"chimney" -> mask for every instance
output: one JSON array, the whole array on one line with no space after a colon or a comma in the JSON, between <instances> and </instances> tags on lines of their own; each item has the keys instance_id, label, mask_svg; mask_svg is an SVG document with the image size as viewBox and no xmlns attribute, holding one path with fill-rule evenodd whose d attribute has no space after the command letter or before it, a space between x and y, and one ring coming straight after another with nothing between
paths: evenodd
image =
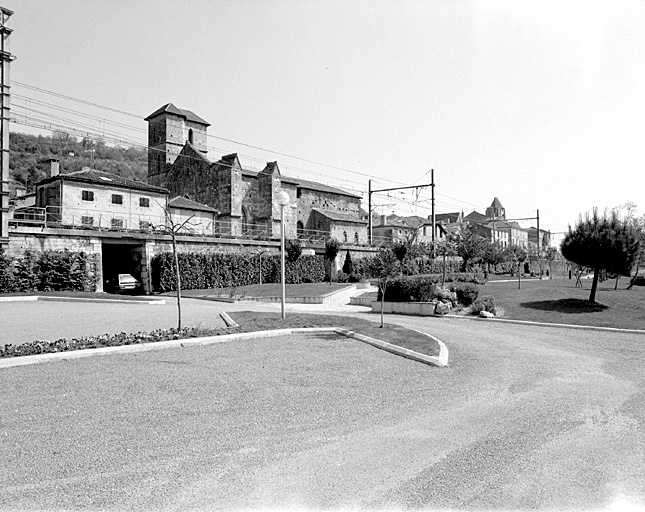
<instances>
[{"instance_id":1,"label":"chimney","mask_svg":"<svg viewBox=\"0 0 645 512\"><path fill-rule=\"evenodd\" d=\"M60 163L59 159L55 158L51 158L47 160L50 164L50 168L46 171L46 177L49 178L57 176L60 174Z\"/></svg>"}]
</instances>

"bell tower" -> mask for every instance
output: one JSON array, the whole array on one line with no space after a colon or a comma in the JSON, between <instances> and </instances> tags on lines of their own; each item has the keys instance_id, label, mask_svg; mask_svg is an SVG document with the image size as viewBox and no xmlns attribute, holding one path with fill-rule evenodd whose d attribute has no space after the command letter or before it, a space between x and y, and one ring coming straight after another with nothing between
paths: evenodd
<instances>
[{"instance_id":1,"label":"bell tower","mask_svg":"<svg viewBox=\"0 0 645 512\"><path fill-rule=\"evenodd\" d=\"M185 145L188 144L198 151L207 156L207 128L210 124L192 112L175 107L172 103L167 103L144 119L148 122L148 183L157 186L165 187L167 183L167 174Z\"/></svg>"}]
</instances>

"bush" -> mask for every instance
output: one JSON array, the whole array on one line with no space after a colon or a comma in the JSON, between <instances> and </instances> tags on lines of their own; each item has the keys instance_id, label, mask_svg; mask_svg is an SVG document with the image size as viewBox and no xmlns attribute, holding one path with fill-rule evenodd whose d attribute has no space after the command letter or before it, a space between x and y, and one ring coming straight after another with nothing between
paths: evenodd
<instances>
[{"instance_id":1,"label":"bush","mask_svg":"<svg viewBox=\"0 0 645 512\"><path fill-rule=\"evenodd\" d=\"M9 258L3 254L0 254L0 292L25 291L95 291L98 280L98 255L94 254L89 255L84 252L75 252L67 250L37 252L26 250L21 257L14 259Z\"/></svg>"},{"instance_id":2,"label":"bush","mask_svg":"<svg viewBox=\"0 0 645 512\"><path fill-rule=\"evenodd\" d=\"M645 275L640 275L635 277L633 284L636 286L645 286Z\"/></svg>"},{"instance_id":3,"label":"bush","mask_svg":"<svg viewBox=\"0 0 645 512\"><path fill-rule=\"evenodd\" d=\"M450 289L455 292L457 297L457 301L461 304L465 306L470 306L478 297L479 293L479 289L477 285L470 283L457 283L451 285Z\"/></svg>"},{"instance_id":4,"label":"bush","mask_svg":"<svg viewBox=\"0 0 645 512\"><path fill-rule=\"evenodd\" d=\"M205 254L199 253L178 253L181 277L182 289L197 289L226 288L260 283L260 276L263 283L281 283L280 254L267 255L216 253ZM285 261L285 283L292 284L322 282L325 276L324 261L321 256L301 256L295 261ZM161 293L176 290L173 254L165 251L154 256L151 262L153 288Z\"/></svg>"},{"instance_id":5,"label":"bush","mask_svg":"<svg viewBox=\"0 0 645 512\"><path fill-rule=\"evenodd\" d=\"M494 297L490 296L483 296L479 298L472 304L471 309L472 313L478 315L482 311L487 311L495 315L497 311L496 309Z\"/></svg>"}]
</instances>

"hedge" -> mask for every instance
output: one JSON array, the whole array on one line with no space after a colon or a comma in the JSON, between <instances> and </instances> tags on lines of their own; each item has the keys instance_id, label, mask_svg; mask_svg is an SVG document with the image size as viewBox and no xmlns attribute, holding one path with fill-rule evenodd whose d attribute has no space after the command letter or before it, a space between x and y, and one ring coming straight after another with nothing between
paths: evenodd
<instances>
[{"instance_id":1,"label":"hedge","mask_svg":"<svg viewBox=\"0 0 645 512\"><path fill-rule=\"evenodd\" d=\"M182 289L202 289L221 288L259 284L261 275L263 283L280 283L280 255L265 255L261 257L257 254L204 253L178 253ZM295 261L285 261L285 278L287 284L294 284L323 281L325 276L323 256L302 256ZM163 292L176 290L175 281L174 259L171 252L163 252L154 256L151 261L152 286L155 291Z\"/></svg>"},{"instance_id":2,"label":"hedge","mask_svg":"<svg viewBox=\"0 0 645 512\"><path fill-rule=\"evenodd\" d=\"M0 249L0 293L31 291L95 291L98 280L98 255L66 250L37 252L29 250L24 251L21 257L11 258Z\"/></svg>"}]
</instances>

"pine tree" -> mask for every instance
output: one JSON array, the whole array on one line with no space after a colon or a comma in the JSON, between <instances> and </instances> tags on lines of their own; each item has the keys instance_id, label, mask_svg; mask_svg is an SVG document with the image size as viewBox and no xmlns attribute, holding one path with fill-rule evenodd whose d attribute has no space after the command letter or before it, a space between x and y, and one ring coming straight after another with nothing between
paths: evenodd
<instances>
[{"instance_id":1,"label":"pine tree","mask_svg":"<svg viewBox=\"0 0 645 512\"><path fill-rule=\"evenodd\" d=\"M623 275L629 275L639 253L639 237L633 227L621 221L614 211L608 218L606 214L601 218L595 209L592 216L587 215L584 220L580 218L574 230L570 228L561 245L561 252L566 259L574 263L594 269L594 273L589 302L595 303L597 286L600 274L603 270L610 274Z\"/></svg>"}]
</instances>

